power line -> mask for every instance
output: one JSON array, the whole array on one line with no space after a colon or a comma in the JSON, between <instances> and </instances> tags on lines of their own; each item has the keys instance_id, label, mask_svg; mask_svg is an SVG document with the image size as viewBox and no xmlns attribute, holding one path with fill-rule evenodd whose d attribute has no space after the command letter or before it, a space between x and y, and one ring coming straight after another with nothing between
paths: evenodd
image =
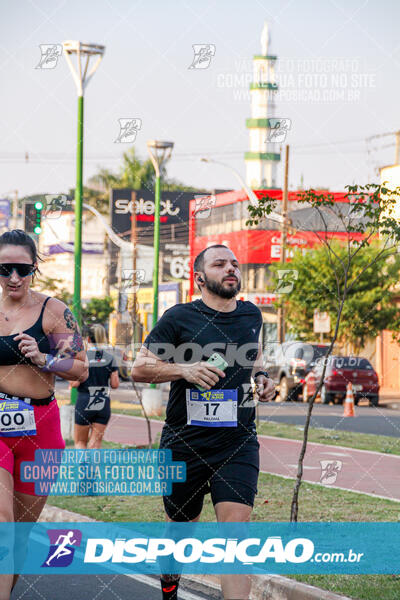
<instances>
[{"instance_id":1,"label":"power line","mask_svg":"<svg viewBox=\"0 0 400 600\"><path fill-rule=\"evenodd\" d=\"M367 143L368 141L373 139L378 138L394 135L395 135L400 132L393 131L391 132L386 132L381 134L377 134L367 137L366 139Z\"/></svg>"},{"instance_id":2,"label":"power line","mask_svg":"<svg viewBox=\"0 0 400 600\"><path fill-rule=\"evenodd\" d=\"M29 153L25 152L0 152L0 159L11 159L15 158L24 161L31 162L34 160L59 160L59 159L75 161L76 157L72 153L58 152L45 152ZM340 140L329 142L323 142L308 144L293 144L293 148L306 148L326 146L331 146L364 142L367 140L392 134L387 133L374 136L367 138L359 138L347 140ZM232 150L213 150L207 149L200 151L175 152L172 157L185 157L211 155L218 155L243 154L244 149ZM114 154L89 154L85 156L85 160L122 160L123 156L117 156ZM30 158L27 159L27 153Z\"/></svg>"},{"instance_id":3,"label":"power line","mask_svg":"<svg viewBox=\"0 0 400 600\"><path fill-rule=\"evenodd\" d=\"M74 164L76 159L75 155L64 152L38 152L34 153L26 151L22 152L0 152L0 162L4 164L18 164L22 163L29 164L70 164ZM373 140L393 135L397 132L385 132L385 133L373 135L366 138L357 138L346 140L338 140L330 142L322 142L307 144L292 144L291 146L297 154L310 153L303 150L314 149L320 154L320 149L327 149L326 153L337 152L336 147L346 145L365 143L369 144ZM178 152L173 155L174 160L192 160L197 157L210 156L243 157L244 149L240 150L213 150ZM124 160L121 155L117 156L114 154L86 154L85 159L86 163L107 161L111 162ZM384 146L376 146L372 150L381 150L396 145L392 143ZM351 150L339 150L343 153L349 153L354 152Z\"/></svg>"}]
</instances>

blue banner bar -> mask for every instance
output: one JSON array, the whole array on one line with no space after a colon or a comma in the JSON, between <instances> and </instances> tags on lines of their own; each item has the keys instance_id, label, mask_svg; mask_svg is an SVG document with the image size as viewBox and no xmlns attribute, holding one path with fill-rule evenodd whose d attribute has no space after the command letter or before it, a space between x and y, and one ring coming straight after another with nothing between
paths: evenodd
<instances>
[{"instance_id":1,"label":"blue banner bar","mask_svg":"<svg viewBox=\"0 0 400 600\"><path fill-rule=\"evenodd\" d=\"M355 574L400 573L400 523L200 523L94 523L0 523L0 573L44 574L48 573L83 574L140 573L144 574L171 573L189 573L298 574Z\"/></svg>"}]
</instances>

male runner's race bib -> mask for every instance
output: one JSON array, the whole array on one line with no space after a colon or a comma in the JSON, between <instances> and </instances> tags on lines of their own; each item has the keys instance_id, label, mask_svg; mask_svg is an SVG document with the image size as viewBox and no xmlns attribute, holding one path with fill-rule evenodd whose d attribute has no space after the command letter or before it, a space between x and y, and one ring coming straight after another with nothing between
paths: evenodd
<instances>
[{"instance_id":1,"label":"male runner's race bib","mask_svg":"<svg viewBox=\"0 0 400 600\"><path fill-rule=\"evenodd\" d=\"M34 407L18 399L10 400L4 400L0 398L0 437L13 437L25 435L36 435L36 426L34 412Z\"/></svg>"},{"instance_id":2,"label":"male runner's race bib","mask_svg":"<svg viewBox=\"0 0 400 600\"><path fill-rule=\"evenodd\" d=\"M186 389L187 420L187 424L208 427L237 427L237 389L231 389L210 390L202 392L192 389Z\"/></svg>"}]
</instances>

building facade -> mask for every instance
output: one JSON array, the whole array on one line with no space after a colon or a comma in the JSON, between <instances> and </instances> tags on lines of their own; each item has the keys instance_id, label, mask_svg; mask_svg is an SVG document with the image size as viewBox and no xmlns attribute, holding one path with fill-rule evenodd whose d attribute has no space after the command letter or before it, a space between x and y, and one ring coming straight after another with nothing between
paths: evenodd
<instances>
[{"instance_id":1,"label":"building facade","mask_svg":"<svg viewBox=\"0 0 400 600\"><path fill-rule=\"evenodd\" d=\"M280 224L266 218L256 226L247 227L249 200L244 190L219 194L213 197L212 209L197 211L195 202L191 201L189 238L190 252L190 266L192 275L194 258L203 249L214 244L224 244L232 250L240 262L242 275L242 286L240 298L250 300L261 308L264 322L264 340L277 339L277 313L274 302L279 298L272 287L272 277L270 265L281 261L282 233ZM296 231L287 235L287 259L288 263L296 250L306 251L320 244L320 238L326 235L340 240L348 238L340 219L332 218L324 223L314 209L299 202L298 192L288 192L289 216ZM282 190L256 190L258 198L267 193L276 203L275 211L281 213ZM329 193L335 201L335 207L343 211L350 205L344 193ZM195 287L191 275L189 298L197 297L198 291ZM363 234L352 234L355 239ZM207 204L205 200L203 207Z\"/></svg>"},{"instance_id":2,"label":"building facade","mask_svg":"<svg viewBox=\"0 0 400 600\"><path fill-rule=\"evenodd\" d=\"M55 218L51 218L51 214L42 220L42 231L39 237L39 249L44 259L39 267L42 274L47 277L60 280L60 287L72 292L74 285L74 252L75 216L73 210L64 210ZM107 256L105 252L105 233L101 230L95 217L84 213L82 227L82 259L81 282L81 295L83 300L89 300L94 297L101 297L105 295L107 287Z\"/></svg>"}]
</instances>

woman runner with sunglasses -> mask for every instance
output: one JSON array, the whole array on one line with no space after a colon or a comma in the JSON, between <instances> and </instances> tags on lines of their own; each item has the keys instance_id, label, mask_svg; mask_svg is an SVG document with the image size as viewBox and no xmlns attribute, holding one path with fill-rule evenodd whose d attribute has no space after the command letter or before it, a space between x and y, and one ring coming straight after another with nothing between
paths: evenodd
<instances>
[{"instance_id":1,"label":"woman runner with sunglasses","mask_svg":"<svg viewBox=\"0 0 400 600\"><path fill-rule=\"evenodd\" d=\"M65 447L61 434L58 406L54 394L55 374L64 379L84 381L88 377L87 360L77 322L68 307L63 302L30 289L40 259L34 242L23 230L12 230L0 235L0 284L2 293L0 299L0 403L2 407L0 414L0 522L37 521L47 498L36 495L34 483L21 481L21 462L35 460L35 449L61 449ZM0 575L0 600L9 600L11 590L17 579L17 575ZM17 537L14 544L19 560L24 553L23 543ZM6 546L5 551L13 552Z\"/></svg>"}]
</instances>

